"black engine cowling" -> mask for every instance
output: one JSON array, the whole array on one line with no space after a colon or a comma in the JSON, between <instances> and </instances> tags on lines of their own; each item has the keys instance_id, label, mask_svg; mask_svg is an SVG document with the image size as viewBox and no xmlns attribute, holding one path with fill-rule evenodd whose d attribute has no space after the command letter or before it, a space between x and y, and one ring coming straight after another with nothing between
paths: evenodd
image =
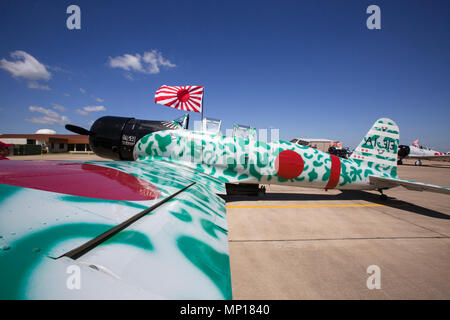
<instances>
[{"instance_id":1,"label":"black engine cowling","mask_svg":"<svg viewBox=\"0 0 450 320\"><path fill-rule=\"evenodd\" d=\"M410 147L405 145L399 145L398 150L398 155L400 159L400 160L404 158L409 155L410 151Z\"/></svg>"},{"instance_id":2,"label":"black engine cowling","mask_svg":"<svg viewBox=\"0 0 450 320\"><path fill-rule=\"evenodd\" d=\"M71 131L82 134L88 134L90 147L99 156L116 160L134 160L133 155L133 150L136 142L146 135L153 132L164 130L172 130L181 128L172 122L164 121L157 121L141 120L133 118L106 116L96 120L89 131L75 126L67 125L66 128Z\"/></svg>"}]
</instances>

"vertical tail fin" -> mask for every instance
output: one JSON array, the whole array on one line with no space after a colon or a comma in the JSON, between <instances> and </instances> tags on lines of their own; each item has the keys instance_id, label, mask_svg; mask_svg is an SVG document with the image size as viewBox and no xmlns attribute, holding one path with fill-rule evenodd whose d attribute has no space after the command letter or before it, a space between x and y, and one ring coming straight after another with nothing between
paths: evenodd
<instances>
[{"instance_id":1,"label":"vertical tail fin","mask_svg":"<svg viewBox=\"0 0 450 320\"><path fill-rule=\"evenodd\" d=\"M390 170L390 176L396 176L397 157L399 141L399 129L395 122L386 118L382 118L377 120L361 142L351 155L352 160L359 160L367 162L373 162L376 167L376 165L385 171Z\"/></svg>"}]
</instances>

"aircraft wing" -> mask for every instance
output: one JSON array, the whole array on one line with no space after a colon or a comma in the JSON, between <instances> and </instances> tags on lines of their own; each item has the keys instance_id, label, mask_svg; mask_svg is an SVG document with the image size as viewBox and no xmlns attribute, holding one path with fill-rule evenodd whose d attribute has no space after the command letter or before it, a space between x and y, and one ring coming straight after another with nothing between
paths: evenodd
<instances>
[{"instance_id":1,"label":"aircraft wing","mask_svg":"<svg viewBox=\"0 0 450 320\"><path fill-rule=\"evenodd\" d=\"M450 161L450 155L436 155L432 156L407 156L406 158L410 159L427 160L444 161Z\"/></svg>"},{"instance_id":2,"label":"aircraft wing","mask_svg":"<svg viewBox=\"0 0 450 320\"><path fill-rule=\"evenodd\" d=\"M40 161L0 161L0 299L231 299L231 288L226 213L224 200L216 194L225 194L225 187L222 182L193 170L162 161L111 162L107 161L84 162Z\"/></svg>"},{"instance_id":3,"label":"aircraft wing","mask_svg":"<svg viewBox=\"0 0 450 320\"><path fill-rule=\"evenodd\" d=\"M433 192L437 193L450 194L450 188L434 185L428 184L412 181L400 179L381 177L373 176L369 176L370 183L378 188L391 188L401 186L409 190L420 191L426 191Z\"/></svg>"}]
</instances>

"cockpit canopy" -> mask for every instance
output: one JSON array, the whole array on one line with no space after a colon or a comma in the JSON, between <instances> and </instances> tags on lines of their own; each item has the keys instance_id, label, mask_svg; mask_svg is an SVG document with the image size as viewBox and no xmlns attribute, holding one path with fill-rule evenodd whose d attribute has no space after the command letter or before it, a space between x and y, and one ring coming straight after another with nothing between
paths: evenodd
<instances>
[{"instance_id":1,"label":"cockpit canopy","mask_svg":"<svg viewBox=\"0 0 450 320\"><path fill-rule=\"evenodd\" d=\"M235 124L233 130L233 137L241 137L251 139L256 139L256 129L249 126L243 125Z\"/></svg>"}]
</instances>

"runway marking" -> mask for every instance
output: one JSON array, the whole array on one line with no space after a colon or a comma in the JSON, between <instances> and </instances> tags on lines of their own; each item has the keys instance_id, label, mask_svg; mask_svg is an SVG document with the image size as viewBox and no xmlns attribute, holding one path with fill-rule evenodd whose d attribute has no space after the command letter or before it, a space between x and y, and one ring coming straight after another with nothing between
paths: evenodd
<instances>
[{"instance_id":1,"label":"runway marking","mask_svg":"<svg viewBox=\"0 0 450 320\"><path fill-rule=\"evenodd\" d=\"M307 205L262 205L258 206L252 205L227 205L226 208L301 208L322 207L382 207L387 205L379 204L326 204L309 204L311 205L305 204Z\"/></svg>"}]
</instances>

